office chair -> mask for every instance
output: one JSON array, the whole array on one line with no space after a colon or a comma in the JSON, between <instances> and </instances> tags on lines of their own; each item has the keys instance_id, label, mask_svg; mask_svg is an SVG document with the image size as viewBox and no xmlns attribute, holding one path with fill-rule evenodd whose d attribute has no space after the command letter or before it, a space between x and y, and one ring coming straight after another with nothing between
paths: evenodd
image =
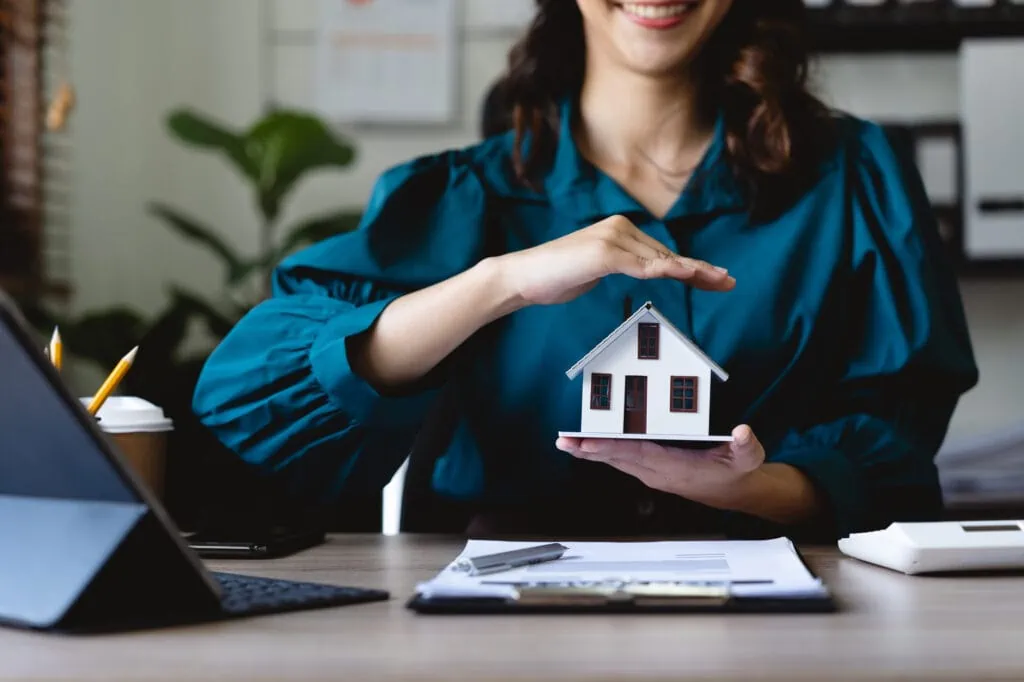
<instances>
[{"instance_id":1,"label":"office chair","mask_svg":"<svg viewBox=\"0 0 1024 682\"><path fill-rule=\"evenodd\" d=\"M467 506L441 496L433 490L432 481L435 466L450 444L457 418L454 400L450 388L445 388L425 421L411 449L401 487L401 504L399 526L402 532L412 533L460 534L466 530L471 514Z\"/></svg>"}]
</instances>

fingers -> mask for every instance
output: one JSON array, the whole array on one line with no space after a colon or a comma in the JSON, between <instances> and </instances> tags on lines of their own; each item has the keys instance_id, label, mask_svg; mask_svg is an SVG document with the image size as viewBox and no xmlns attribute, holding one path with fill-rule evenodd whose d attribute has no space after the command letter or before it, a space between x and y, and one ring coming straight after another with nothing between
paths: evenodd
<instances>
[{"instance_id":1,"label":"fingers","mask_svg":"<svg viewBox=\"0 0 1024 682\"><path fill-rule=\"evenodd\" d=\"M650 471L656 471L668 464L666 460L668 453L666 449L659 445L650 441L621 439L577 439L568 444L571 450L567 450L581 458L608 463L615 461L631 463L642 469Z\"/></svg>"},{"instance_id":2,"label":"fingers","mask_svg":"<svg viewBox=\"0 0 1024 682\"><path fill-rule=\"evenodd\" d=\"M736 284L735 278L729 275L727 270L713 266L703 261L683 258L684 263L695 269L696 274L687 281L690 285L704 290L715 291L728 291L733 289Z\"/></svg>"},{"instance_id":3,"label":"fingers","mask_svg":"<svg viewBox=\"0 0 1024 682\"><path fill-rule=\"evenodd\" d=\"M659 479L663 477L654 469L650 468L644 460L643 447L638 443L628 441L585 439L587 440L559 438L556 442L556 447L578 458L607 465L636 478L649 487L655 487Z\"/></svg>"},{"instance_id":4,"label":"fingers","mask_svg":"<svg viewBox=\"0 0 1024 682\"><path fill-rule=\"evenodd\" d=\"M632 440L598 439L585 439L580 441L579 448L582 453L594 459L604 459L613 456L631 459L642 464L642 452L644 441Z\"/></svg>"},{"instance_id":5,"label":"fingers","mask_svg":"<svg viewBox=\"0 0 1024 682\"><path fill-rule=\"evenodd\" d=\"M653 489L658 487L657 483L658 477L657 473L649 469L646 469L628 460L609 459L601 461L606 465L618 470L637 479L646 486Z\"/></svg>"},{"instance_id":6,"label":"fingers","mask_svg":"<svg viewBox=\"0 0 1024 682\"><path fill-rule=\"evenodd\" d=\"M762 446L750 427L746 425L742 425L735 428L732 433L733 439L731 446L732 455L735 467L743 471L751 471L761 466L765 459L765 454Z\"/></svg>"},{"instance_id":7,"label":"fingers","mask_svg":"<svg viewBox=\"0 0 1024 682\"><path fill-rule=\"evenodd\" d=\"M672 251L665 245L633 225L627 233L628 237L653 250L661 257L677 259L701 273L705 273L714 278L723 278L728 275L728 269L716 266L702 260L685 257Z\"/></svg>"},{"instance_id":8,"label":"fingers","mask_svg":"<svg viewBox=\"0 0 1024 682\"><path fill-rule=\"evenodd\" d=\"M609 459L613 454L620 458L629 458L635 461L639 459L639 442L634 441L607 439L599 439L559 438L556 442L556 447L575 456L595 461L603 461Z\"/></svg>"},{"instance_id":9,"label":"fingers","mask_svg":"<svg viewBox=\"0 0 1024 682\"><path fill-rule=\"evenodd\" d=\"M622 245L612 245L606 254L607 268L610 272L624 274L637 279L673 278L683 280L693 280L697 275L696 269L677 258L658 257L653 251L642 248L634 241L629 247Z\"/></svg>"},{"instance_id":10,"label":"fingers","mask_svg":"<svg viewBox=\"0 0 1024 682\"><path fill-rule=\"evenodd\" d=\"M630 229L625 231L625 236L647 246L664 255L677 258L682 258L680 255L674 252L661 242L655 239L630 223Z\"/></svg>"},{"instance_id":11,"label":"fingers","mask_svg":"<svg viewBox=\"0 0 1024 682\"><path fill-rule=\"evenodd\" d=\"M703 260L690 258L678 255L673 256L695 271L694 281L690 284L710 289L731 289L735 284L735 279L730 276L726 268L715 266Z\"/></svg>"},{"instance_id":12,"label":"fingers","mask_svg":"<svg viewBox=\"0 0 1024 682\"><path fill-rule=\"evenodd\" d=\"M617 220L611 223L615 232L629 237L653 249L664 256L678 258L697 269L714 274L727 274L727 269L716 266L699 259L688 258L676 253L664 244L642 230L626 218L619 216Z\"/></svg>"},{"instance_id":13,"label":"fingers","mask_svg":"<svg viewBox=\"0 0 1024 682\"><path fill-rule=\"evenodd\" d=\"M677 254L672 253L669 249L660 243L653 239L646 240L640 240L634 235L624 235L618 240L617 245L625 250L640 256L654 260L662 259L667 260L677 260L681 262L685 262L685 260Z\"/></svg>"},{"instance_id":14,"label":"fingers","mask_svg":"<svg viewBox=\"0 0 1024 682\"><path fill-rule=\"evenodd\" d=\"M698 267L692 260L677 256L669 257L662 256L635 241L631 248L620 248L612 251L608 258L608 269L613 272L627 275L636 279L675 279L686 282L695 287L707 290L726 291L731 290L735 285L735 280L726 273L711 269Z\"/></svg>"},{"instance_id":15,"label":"fingers","mask_svg":"<svg viewBox=\"0 0 1024 682\"><path fill-rule=\"evenodd\" d=\"M612 270L639 279L672 278L685 281L698 288L723 291L733 289L736 280L730 276L725 268L714 266L702 260L687 258L673 252L666 246L641 230L627 219L620 216L614 216L599 224L609 244L620 249L623 253L613 255Z\"/></svg>"}]
</instances>

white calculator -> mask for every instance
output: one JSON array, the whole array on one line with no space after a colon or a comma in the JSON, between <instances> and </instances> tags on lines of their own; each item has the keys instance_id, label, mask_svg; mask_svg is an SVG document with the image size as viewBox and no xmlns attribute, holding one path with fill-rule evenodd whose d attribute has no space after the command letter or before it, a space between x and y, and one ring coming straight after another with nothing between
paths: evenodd
<instances>
[{"instance_id":1,"label":"white calculator","mask_svg":"<svg viewBox=\"0 0 1024 682\"><path fill-rule=\"evenodd\" d=\"M1024 569L1024 521L984 521L952 522L895 523L883 530L853 534L838 541L839 550L848 556L908 574Z\"/></svg>"}]
</instances>

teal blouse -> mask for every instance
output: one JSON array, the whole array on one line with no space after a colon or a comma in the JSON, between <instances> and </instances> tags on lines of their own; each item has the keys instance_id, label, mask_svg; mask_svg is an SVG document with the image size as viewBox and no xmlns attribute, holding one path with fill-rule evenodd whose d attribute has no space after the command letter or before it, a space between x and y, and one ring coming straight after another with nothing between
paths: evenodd
<instances>
[{"instance_id":1,"label":"teal blouse","mask_svg":"<svg viewBox=\"0 0 1024 682\"><path fill-rule=\"evenodd\" d=\"M510 174L511 136L499 136L470 147L419 158L383 173L371 195L360 230L315 244L284 261L275 271L272 296L247 314L209 357L195 393L194 409L204 424L243 460L278 475L306 499L329 503L384 487L401 464L430 408L445 385L456 395L458 421L449 446L433 470L435 492L458 500L513 501L556 493L570 475L570 456L554 448L557 432L580 430L582 377L570 382L564 372L622 322L625 306L649 301L731 375L727 383L714 382L711 411L712 433L728 433L736 424L749 423L764 444L769 460L797 466L815 482L829 502L832 533L838 536L904 519L930 519L940 512L941 498L934 458L959 398L978 378L956 282L947 265L921 181L912 165L899 158L878 126L852 118L841 119L842 136L811 189L771 222L752 223L746 194L726 166L722 126L692 179L664 219L656 219L614 181L583 159L573 142L565 108L559 145L541 186L535 191L516 183ZM678 252L728 268L738 283L730 293L704 292L673 281L639 281L612 275L579 299L563 305L529 307L498 321L468 341L431 381L402 396L381 396L351 369L345 341L365 331L394 298L452 277L487 256L523 249L575 231L617 213ZM731 518L735 527L753 529L757 520Z\"/></svg>"}]
</instances>

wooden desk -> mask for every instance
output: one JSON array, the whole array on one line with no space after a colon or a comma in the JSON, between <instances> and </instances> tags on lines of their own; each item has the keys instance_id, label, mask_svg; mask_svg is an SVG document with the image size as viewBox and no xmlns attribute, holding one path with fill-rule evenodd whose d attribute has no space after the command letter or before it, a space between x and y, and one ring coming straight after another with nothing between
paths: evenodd
<instances>
[{"instance_id":1,"label":"wooden desk","mask_svg":"<svg viewBox=\"0 0 1024 682\"><path fill-rule=\"evenodd\" d=\"M583 616L455 617L417 616L403 607L416 582L429 578L458 552L461 540L425 537L344 536L332 538L328 546L272 563L218 562L213 568L262 575L386 588L394 595L389 602L126 635L76 638L0 630L0 680L38 680L403 680L685 680L968 680L1024 680L1024 577L946 578L910 578L848 559L831 549L806 550L805 556L843 602L843 612L832 615L768 616Z\"/></svg>"}]
</instances>

